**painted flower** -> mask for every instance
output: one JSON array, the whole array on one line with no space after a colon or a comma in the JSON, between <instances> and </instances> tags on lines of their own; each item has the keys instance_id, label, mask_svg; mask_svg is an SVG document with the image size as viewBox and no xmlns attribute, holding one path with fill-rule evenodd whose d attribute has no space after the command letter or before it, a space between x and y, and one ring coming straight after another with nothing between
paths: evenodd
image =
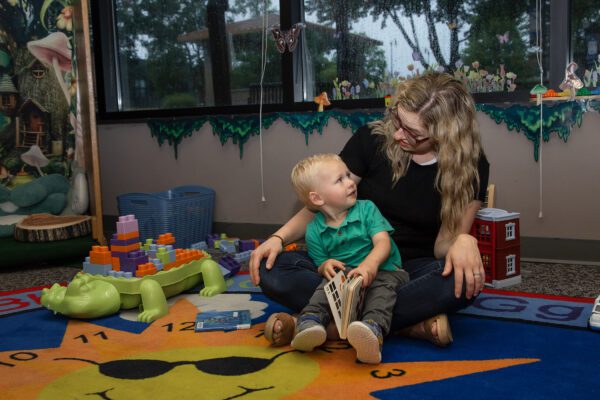
<instances>
[{"instance_id":1,"label":"painted flower","mask_svg":"<svg viewBox=\"0 0 600 400\"><path fill-rule=\"evenodd\" d=\"M442 73L445 71L444 67L442 66L438 66L436 69L437 72Z\"/></svg>"},{"instance_id":2,"label":"painted flower","mask_svg":"<svg viewBox=\"0 0 600 400\"><path fill-rule=\"evenodd\" d=\"M420 61L421 59L419 52L415 51L413 52L412 53L412 57L413 61Z\"/></svg>"},{"instance_id":3,"label":"painted flower","mask_svg":"<svg viewBox=\"0 0 600 400\"><path fill-rule=\"evenodd\" d=\"M13 6L16 6L17 2L17 0L8 0L8 2L11 6L15 7Z\"/></svg>"},{"instance_id":4,"label":"painted flower","mask_svg":"<svg viewBox=\"0 0 600 400\"><path fill-rule=\"evenodd\" d=\"M463 65L462 59L461 61L460 59L455 62L455 67L458 69L460 69Z\"/></svg>"},{"instance_id":5,"label":"painted flower","mask_svg":"<svg viewBox=\"0 0 600 400\"><path fill-rule=\"evenodd\" d=\"M407 67L408 70L412 72L414 69L414 65L412 64L408 64Z\"/></svg>"},{"instance_id":6,"label":"painted flower","mask_svg":"<svg viewBox=\"0 0 600 400\"><path fill-rule=\"evenodd\" d=\"M469 72L468 77L469 80L479 80L480 78L480 77L479 73L473 70Z\"/></svg>"},{"instance_id":7,"label":"painted flower","mask_svg":"<svg viewBox=\"0 0 600 400\"><path fill-rule=\"evenodd\" d=\"M506 72L506 78L508 79L512 79L514 80L517 76L516 74L512 72L508 72L507 74Z\"/></svg>"},{"instance_id":8,"label":"painted flower","mask_svg":"<svg viewBox=\"0 0 600 400\"><path fill-rule=\"evenodd\" d=\"M69 6L62 9L61 14L57 17L56 28L63 30L72 31L73 27L73 7Z\"/></svg>"},{"instance_id":9,"label":"painted flower","mask_svg":"<svg viewBox=\"0 0 600 400\"><path fill-rule=\"evenodd\" d=\"M478 69L480 65L481 64L477 61L475 61L471 64L474 69Z\"/></svg>"},{"instance_id":10,"label":"painted flower","mask_svg":"<svg viewBox=\"0 0 600 400\"><path fill-rule=\"evenodd\" d=\"M482 77L486 77L488 75L488 71L484 69L481 69L479 72L479 73L481 76Z\"/></svg>"}]
</instances>

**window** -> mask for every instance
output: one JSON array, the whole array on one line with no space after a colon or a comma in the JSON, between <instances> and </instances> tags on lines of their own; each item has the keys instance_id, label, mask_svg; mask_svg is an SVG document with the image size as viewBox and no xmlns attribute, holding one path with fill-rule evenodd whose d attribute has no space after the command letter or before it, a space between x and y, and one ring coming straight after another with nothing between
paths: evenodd
<instances>
[{"instance_id":1,"label":"window","mask_svg":"<svg viewBox=\"0 0 600 400\"><path fill-rule=\"evenodd\" d=\"M509 255L507 256L506 257L506 275L508 276L512 275L516 273L516 255Z\"/></svg>"},{"instance_id":2,"label":"window","mask_svg":"<svg viewBox=\"0 0 600 400\"><path fill-rule=\"evenodd\" d=\"M516 238L516 229L515 231L516 224L512 222L508 222L510 223L506 223L505 228L505 239L506 241L513 240Z\"/></svg>"},{"instance_id":3,"label":"window","mask_svg":"<svg viewBox=\"0 0 600 400\"><path fill-rule=\"evenodd\" d=\"M304 99L309 102L314 94L326 89L332 98L339 100L372 97L380 98L387 94L393 94L395 82L431 70L451 73L466 84L472 93L491 92L513 92L520 86L527 89L539 81L539 69L536 56L536 0L525 1L497 0L439 2L433 1L411 2L329 0L323 1L305 0L304 5L305 12L308 79L314 80ZM546 22L549 16L549 1L545 0L542 18ZM543 52L548 52L549 46L545 39Z\"/></svg>"},{"instance_id":4,"label":"window","mask_svg":"<svg viewBox=\"0 0 600 400\"><path fill-rule=\"evenodd\" d=\"M383 108L382 96L393 93L397 81L428 70L445 71L466 82L477 101L528 101L530 88L540 80L539 62L544 70L543 81L549 87L559 87L572 49L574 60L590 72L590 85L600 66L598 55L599 0L474 0L405 2L386 0L115 0L107 1L91 0L97 77L100 120L207 114L257 112L261 96L265 111L314 110L313 97L326 91L335 108ZM279 23L283 36L295 23L301 23L296 50L279 53L270 29ZM537 4L542 5L542 52L538 51Z\"/></svg>"},{"instance_id":5,"label":"window","mask_svg":"<svg viewBox=\"0 0 600 400\"><path fill-rule=\"evenodd\" d=\"M600 0L574 0L571 5L572 21L571 41L573 49L573 61L578 64L577 75L582 78L585 87L593 88L598 86L600 79L600 14L598 11L600 8ZM590 12L593 8L594 12Z\"/></svg>"}]
</instances>

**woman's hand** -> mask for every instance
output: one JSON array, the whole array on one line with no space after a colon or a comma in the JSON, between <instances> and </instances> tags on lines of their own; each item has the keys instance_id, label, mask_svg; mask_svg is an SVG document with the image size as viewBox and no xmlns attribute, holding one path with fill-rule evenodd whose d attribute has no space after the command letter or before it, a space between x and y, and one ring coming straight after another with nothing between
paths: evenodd
<instances>
[{"instance_id":1,"label":"woman's hand","mask_svg":"<svg viewBox=\"0 0 600 400\"><path fill-rule=\"evenodd\" d=\"M343 262L333 259L328 259L319 266L318 272L328 280L330 280L334 277L337 272L336 270L344 270L345 266Z\"/></svg>"},{"instance_id":2,"label":"woman's hand","mask_svg":"<svg viewBox=\"0 0 600 400\"><path fill-rule=\"evenodd\" d=\"M477 241L473 236L466 234L459 234L449 248L446 254L445 261L445 267L441 276L449 276L454 269L455 285L455 297L460 298L464 282L466 286L465 295L467 299L479 294L484 287L485 279L485 274L479 250L477 246Z\"/></svg>"},{"instance_id":3,"label":"woman's hand","mask_svg":"<svg viewBox=\"0 0 600 400\"><path fill-rule=\"evenodd\" d=\"M271 236L251 253L249 264L249 269L251 280L254 285L258 285L260 281L259 270L260 262L266 257L266 268L270 270L278 254L282 252L283 248L283 244L281 239L275 236Z\"/></svg>"}]
</instances>

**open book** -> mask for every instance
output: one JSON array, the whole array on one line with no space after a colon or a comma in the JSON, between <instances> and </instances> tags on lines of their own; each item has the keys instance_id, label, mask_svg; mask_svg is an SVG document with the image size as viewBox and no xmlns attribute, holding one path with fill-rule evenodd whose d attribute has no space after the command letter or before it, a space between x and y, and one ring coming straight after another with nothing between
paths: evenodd
<instances>
[{"instance_id":1,"label":"open book","mask_svg":"<svg viewBox=\"0 0 600 400\"><path fill-rule=\"evenodd\" d=\"M345 276L344 271L340 271L325 285L324 289L341 339L346 339L346 333L348 325L359 318L361 314L365 291L362 287L363 277L358 275L349 280Z\"/></svg>"}]
</instances>

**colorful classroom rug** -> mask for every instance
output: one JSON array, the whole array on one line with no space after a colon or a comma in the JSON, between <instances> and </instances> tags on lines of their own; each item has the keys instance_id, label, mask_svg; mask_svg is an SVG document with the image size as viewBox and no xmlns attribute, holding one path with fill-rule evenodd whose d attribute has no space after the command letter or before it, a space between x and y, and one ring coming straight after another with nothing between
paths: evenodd
<instances>
[{"instance_id":1,"label":"colorful classroom rug","mask_svg":"<svg viewBox=\"0 0 600 400\"><path fill-rule=\"evenodd\" d=\"M356 364L354 350L343 342L332 342L312 353L297 352L289 347L269 348L262 331L267 316L283 308L268 301L261 293L237 292L206 298L187 293L170 300L170 314L151 324L135 322L135 313L127 312L96 320L70 320L41 308L0 317L0 358L2 399L179 399L325 399L335 397L347 399L461 399L466 398L507 399L600 399L596 368L600 361L600 335L587 329L459 315L451 317L455 342L443 350L424 342L401 337L390 337L384 343L382 364L375 366ZM254 322L251 329L226 332L195 333L193 327L195 315L200 310L250 309ZM240 288L244 288L245 282L239 278Z\"/></svg>"}]
</instances>

